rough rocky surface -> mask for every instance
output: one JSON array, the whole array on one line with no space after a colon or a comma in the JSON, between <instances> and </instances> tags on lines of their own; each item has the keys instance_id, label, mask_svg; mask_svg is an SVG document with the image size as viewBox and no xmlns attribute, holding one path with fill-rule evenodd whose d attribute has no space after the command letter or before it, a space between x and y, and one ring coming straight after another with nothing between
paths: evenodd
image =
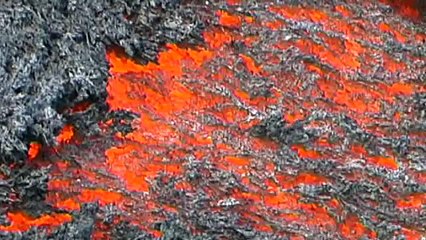
<instances>
[{"instance_id":1,"label":"rough rocky surface","mask_svg":"<svg viewBox=\"0 0 426 240\"><path fill-rule=\"evenodd\" d=\"M1 4L0 11L0 92L0 162L24 161L30 141L36 141L51 145L55 144L55 137L68 119L63 114L64 110L84 101L102 101L106 96L106 83L108 75L108 63L105 58L106 50L109 46L119 46L125 49L126 53L142 62L155 60L158 51L165 42L181 42L190 43L200 39L201 24L192 10L180 8L179 1L174 0L158 1L117 1L54 0L32 1L7 1Z\"/></svg>"},{"instance_id":2,"label":"rough rocky surface","mask_svg":"<svg viewBox=\"0 0 426 240\"><path fill-rule=\"evenodd\" d=\"M426 27L419 11L406 2L388 0L272 1L213 1L194 4L189 1L154 1L21 1L7 2L1 6L2 19L5 47L1 47L5 74L0 74L7 87L16 81L18 87L2 88L9 104L0 106L6 131L2 131L1 148L3 152L0 173L0 239L308 239L419 239L426 236L426 163L425 111ZM64 123L73 126L70 137L57 146L48 146L36 158L24 161L28 143L33 140L52 145ZM95 102L86 111L76 113L68 109L84 101ZM18 37L16 33L29 34L34 38Z\"/></svg>"}]
</instances>

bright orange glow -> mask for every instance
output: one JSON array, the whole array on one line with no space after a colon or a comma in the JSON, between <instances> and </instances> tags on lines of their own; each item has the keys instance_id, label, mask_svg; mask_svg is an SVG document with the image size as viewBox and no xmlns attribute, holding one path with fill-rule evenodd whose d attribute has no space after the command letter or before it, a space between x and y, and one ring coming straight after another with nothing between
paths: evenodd
<instances>
[{"instance_id":1,"label":"bright orange glow","mask_svg":"<svg viewBox=\"0 0 426 240\"><path fill-rule=\"evenodd\" d=\"M61 189L70 187L71 185L70 181L66 180L58 179L54 179L50 181L49 181L48 185L48 189L51 190L61 190Z\"/></svg>"},{"instance_id":2,"label":"bright orange glow","mask_svg":"<svg viewBox=\"0 0 426 240\"><path fill-rule=\"evenodd\" d=\"M412 229L403 228L401 231L402 234L404 234L407 240L415 240L422 239L423 236L424 238L424 234L417 232L419 231L410 230Z\"/></svg>"},{"instance_id":3,"label":"bright orange glow","mask_svg":"<svg viewBox=\"0 0 426 240\"><path fill-rule=\"evenodd\" d=\"M0 231L7 231L11 232L22 231L27 231L33 227L53 227L58 226L67 222L70 222L72 219L71 215L67 214L57 214L45 215L39 218L33 218L23 213L17 212L19 213L8 213L7 215L12 225L6 226L0 226Z\"/></svg>"},{"instance_id":4,"label":"bright orange glow","mask_svg":"<svg viewBox=\"0 0 426 240\"><path fill-rule=\"evenodd\" d=\"M57 137L57 141L60 143L67 143L73 138L74 134L74 129L72 125L65 125L61 132L60 133Z\"/></svg>"},{"instance_id":5,"label":"bright orange glow","mask_svg":"<svg viewBox=\"0 0 426 240\"><path fill-rule=\"evenodd\" d=\"M241 3L242 3L243 0L227 0L227 3L231 5L237 5Z\"/></svg>"},{"instance_id":6,"label":"bright orange glow","mask_svg":"<svg viewBox=\"0 0 426 240\"><path fill-rule=\"evenodd\" d=\"M420 209L426 205L426 193L421 193L417 194L413 194L409 196L407 196L399 201L398 200L397 206L400 208L415 208Z\"/></svg>"},{"instance_id":7,"label":"bright orange glow","mask_svg":"<svg viewBox=\"0 0 426 240\"><path fill-rule=\"evenodd\" d=\"M142 65L127 57L120 49L110 49L107 54L111 75L107 86L108 96L106 101L111 110L128 110L140 116L130 122L133 129L130 133L114 133L113 138L98 156L86 160L86 156L59 155L76 159L55 160L48 186L48 203L59 209L67 211L80 210L80 203L99 202L102 207L113 203L123 214L123 218L157 236L161 236L161 232L151 229L151 224L165 219L164 212L181 214L181 203L158 195L158 186L168 186L167 191L185 191L185 196L194 196L202 191L211 201L212 211L220 211L223 200L232 197L238 204L228 211L237 211L243 223L257 230L288 236L285 231L277 230L274 224L289 223L323 231L340 232L342 238L353 239L364 237L377 238L377 233L365 225L362 218L347 211L345 200L336 196L310 201L299 189L319 188L336 183L336 174L354 182L362 180L375 183L386 192L382 178L363 172L363 168L392 171L410 169L409 175L420 184L426 182L424 174L411 168L407 159L395 153L391 147L384 147L384 152L377 153L368 148L366 141L346 141L346 136L363 131L379 136L398 137L408 135L415 141L424 141L422 133L403 132L395 126L414 114L406 109L403 101L414 94L426 90L420 83L400 77L413 74L407 59L416 59L408 53L400 61L379 47L370 47L385 43L384 35L402 43L410 41L420 44L426 36L401 26L397 29L392 21L370 22L357 16L351 8L341 5L327 9L319 9L275 4L268 9L281 19L262 19L261 13L252 17L220 10L211 13L216 26L208 26L203 35L205 42L202 46L187 48L169 43L158 56L158 61ZM273 133L285 138L292 135L291 128L303 122L303 128L297 128L296 138L311 130L318 130L318 136L292 144L284 150L283 141L265 137L253 137L249 130L276 110L283 116L288 131ZM337 34L326 34L320 31L289 40L281 36L273 39L252 33L262 32L278 34L281 30L289 29L290 20L314 23L320 28ZM395 197L396 206L402 211L420 209L426 202L423 194L412 194L408 196ZM57 139L62 144L74 144L76 130L70 125L66 125ZM297 71L289 70L281 55L293 52L308 57L294 63ZM320 169L325 160L336 164L336 172L358 163L361 167L352 171L329 173ZM236 186L223 187L221 181L205 184L213 174L232 176ZM22 221L35 225L36 220L11 214L13 224L7 229L28 228ZM325 119L308 121L313 113L323 110L329 114ZM370 75L379 69L384 79L365 79L357 76ZM93 238L102 239L109 235L98 225ZM30 159L36 158L42 145L35 145L28 153ZM418 236L419 232L404 225L402 232L408 236ZM344 116L353 120L356 128L335 120ZM99 124L105 132L116 122L110 120ZM194 166L198 167L195 172L201 176L195 180L187 176ZM291 157L299 168L288 164L287 157ZM395 113L386 110L394 105L399 107ZM302 239L302 234L292 233L291 238ZM228 0L228 4L237 5L243 1ZM373 201L368 207L373 208L381 204ZM263 89L269 94L257 94ZM84 103L80 109L87 107Z\"/></svg>"},{"instance_id":8,"label":"bright orange glow","mask_svg":"<svg viewBox=\"0 0 426 240\"><path fill-rule=\"evenodd\" d=\"M255 62L254 61L251 57L246 56L242 54L240 54L240 56L243 60L248 70L252 72L254 74L260 74L262 70L261 69L260 67L256 66Z\"/></svg>"},{"instance_id":9,"label":"bright orange glow","mask_svg":"<svg viewBox=\"0 0 426 240\"><path fill-rule=\"evenodd\" d=\"M350 17L352 16L352 12L346 7L342 5L339 5L335 7L335 10L341 14L345 17Z\"/></svg>"},{"instance_id":10,"label":"bright orange glow","mask_svg":"<svg viewBox=\"0 0 426 240\"><path fill-rule=\"evenodd\" d=\"M101 189L92 189L94 190L88 189L84 189L81 193L79 197L80 200L84 202L94 202L99 201L100 204L103 205L114 203L117 204L122 202L123 198L121 194L113 192L109 192Z\"/></svg>"},{"instance_id":11,"label":"bright orange glow","mask_svg":"<svg viewBox=\"0 0 426 240\"><path fill-rule=\"evenodd\" d=\"M285 23L281 21L277 20L275 21L265 22L264 25L269 28L273 30L278 30L282 29L285 25Z\"/></svg>"},{"instance_id":12,"label":"bright orange glow","mask_svg":"<svg viewBox=\"0 0 426 240\"><path fill-rule=\"evenodd\" d=\"M364 226L360 221L359 218L353 215L351 215L346 218L345 222L341 226L341 232L342 232L344 236L351 236L351 239L358 239L363 237L364 236L368 236L371 238L376 238L376 234L375 233L370 231L366 228Z\"/></svg>"},{"instance_id":13,"label":"bright orange glow","mask_svg":"<svg viewBox=\"0 0 426 240\"><path fill-rule=\"evenodd\" d=\"M36 142L34 142L30 143L30 144L28 152L28 156L29 160L34 160L39 154L41 152L42 146L41 144Z\"/></svg>"},{"instance_id":14,"label":"bright orange glow","mask_svg":"<svg viewBox=\"0 0 426 240\"><path fill-rule=\"evenodd\" d=\"M241 21L240 17L231 15L229 13L222 11L218 11L217 14L219 17L219 22L222 26L231 27L235 27L237 28L241 26L242 20Z\"/></svg>"},{"instance_id":15,"label":"bright orange glow","mask_svg":"<svg viewBox=\"0 0 426 240\"><path fill-rule=\"evenodd\" d=\"M204 38L205 40L209 45L212 49L217 49L231 42L234 38L229 32L224 31L220 29L218 29L218 30L204 33Z\"/></svg>"},{"instance_id":16,"label":"bright orange glow","mask_svg":"<svg viewBox=\"0 0 426 240\"><path fill-rule=\"evenodd\" d=\"M302 146L296 146L298 145L294 146L293 145L293 149L298 152L299 156L303 158L317 159L321 157L321 154L313 150L306 149L306 148Z\"/></svg>"},{"instance_id":17,"label":"bright orange glow","mask_svg":"<svg viewBox=\"0 0 426 240\"><path fill-rule=\"evenodd\" d=\"M54 205L59 209L67 210L69 211L80 210L80 203L79 203L72 199L67 199L63 201L59 201Z\"/></svg>"},{"instance_id":18,"label":"bright orange glow","mask_svg":"<svg viewBox=\"0 0 426 240\"><path fill-rule=\"evenodd\" d=\"M396 170L398 169L398 165L397 161L393 158L391 157L375 156L373 157L368 157L367 160L372 163L389 169Z\"/></svg>"},{"instance_id":19,"label":"bright orange glow","mask_svg":"<svg viewBox=\"0 0 426 240\"><path fill-rule=\"evenodd\" d=\"M250 163L249 159L244 158L240 157L230 156L226 156L228 157L225 157L224 161L225 161L232 164L239 166L246 166L250 164Z\"/></svg>"},{"instance_id":20,"label":"bright orange glow","mask_svg":"<svg viewBox=\"0 0 426 240\"><path fill-rule=\"evenodd\" d=\"M300 173L294 180L294 185L304 184L309 185L320 185L328 182L327 179L319 175L314 174L310 173Z\"/></svg>"}]
</instances>

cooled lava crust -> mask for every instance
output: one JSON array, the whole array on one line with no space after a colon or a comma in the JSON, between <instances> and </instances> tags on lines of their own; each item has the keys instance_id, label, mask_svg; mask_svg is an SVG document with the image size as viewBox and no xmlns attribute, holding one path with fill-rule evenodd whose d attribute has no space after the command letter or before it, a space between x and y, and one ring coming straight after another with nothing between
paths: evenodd
<instances>
[{"instance_id":1,"label":"cooled lava crust","mask_svg":"<svg viewBox=\"0 0 426 240\"><path fill-rule=\"evenodd\" d=\"M0 239L325 239L422 239L426 234L426 30L422 1L361 0L281 1L86 1L21 1L5 1L0 7L0 77L1 85L0 128Z\"/></svg>"}]
</instances>

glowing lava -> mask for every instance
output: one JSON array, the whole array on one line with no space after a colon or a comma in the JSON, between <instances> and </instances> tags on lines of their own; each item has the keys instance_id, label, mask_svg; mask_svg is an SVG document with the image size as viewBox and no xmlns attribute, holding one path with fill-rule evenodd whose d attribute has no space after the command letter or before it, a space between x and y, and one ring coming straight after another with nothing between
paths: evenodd
<instances>
[{"instance_id":1,"label":"glowing lava","mask_svg":"<svg viewBox=\"0 0 426 240\"><path fill-rule=\"evenodd\" d=\"M390 188L398 173L420 183L421 173L412 166L413 162L390 142L408 136L414 144L425 145L424 134L400 129L401 119L414 119L413 104L409 100L414 94L426 91L425 86L414 80L420 78L420 67L412 62L426 62L425 58L408 53L398 58L385 50L385 42L421 44L424 38L412 29L394 28L394 23L385 17L379 22L357 17L351 9L343 5L321 9L311 6L263 6L249 15L221 10L212 13L212 23L203 34L206 44L188 49L169 43L159 55L157 63L139 64L116 49L109 51L107 58L111 66L107 101L111 111L126 110L139 115L132 123L133 131L127 134L116 134L113 145L104 151L104 155L88 160L80 153L79 163L81 168L75 168L65 160L56 162L49 185L48 202L59 209L71 211L80 209L79 203L98 201L102 207L114 204L134 224L156 236L162 236L152 225L167 218L167 212L183 217L194 234L204 229L186 218L186 207L196 202L195 196L204 196L209 213L223 212L235 214L239 224L253 230L283 236L303 238L326 232L348 239L377 238L380 221L389 221L378 209L384 208L402 212L421 209L425 203L425 194L413 193L403 197ZM10 214L11 225L3 229L22 229L42 225L38 221ZM424 234L418 226L409 226L400 219L392 219L402 230L393 232L413 239ZM75 129L67 125L58 137L59 142L71 144ZM267 133L256 137L251 132L254 127L267 120ZM360 10L373 3L366 1L354 4ZM29 153L30 158L37 156L37 145ZM386 198L387 202L375 199L366 193ZM94 238L105 237L98 228ZM282 121L274 123L271 116L279 116ZM412 16L414 12L405 7L403 12ZM233 0L230 5L244 4ZM65 214L58 218L68 220Z\"/></svg>"}]
</instances>

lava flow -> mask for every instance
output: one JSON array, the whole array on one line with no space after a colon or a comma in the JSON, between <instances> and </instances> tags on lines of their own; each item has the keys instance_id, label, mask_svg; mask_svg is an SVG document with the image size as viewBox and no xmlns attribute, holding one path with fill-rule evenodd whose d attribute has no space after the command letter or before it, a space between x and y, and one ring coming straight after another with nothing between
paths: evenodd
<instances>
[{"instance_id":1,"label":"lava flow","mask_svg":"<svg viewBox=\"0 0 426 240\"><path fill-rule=\"evenodd\" d=\"M340 4L320 4L287 5L260 3L256 6L233 0L224 8L213 4L208 10L200 8L209 22L203 34L204 44L190 47L171 43L166 45L156 61L143 65L130 58L119 48L111 48L107 55L110 68L107 103L111 113L118 112L130 117L98 123L103 136L86 137L71 125L65 127L57 140L63 144L50 157L50 176L46 201L55 211L36 218L14 212L8 213L9 225L0 227L1 231L26 231L33 227L55 226L72 221L72 216L83 210L82 204L98 202L100 209L91 233L92 239L120 239L118 225L127 227L128 238L155 239L159 238L202 239L356 239L392 239L400 235L412 240L426 236L425 212L426 198L426 169L423 165L426 143L424 107L426 56L417 53L426 39L426 34L413 27L421 14L413 8L403 8L402 15L388 11L389 6L375 1L332 1ZM34 144L28 157L36 159L41 146ZM127 126L127 131L118 131L118 126Z\"/></svg>"}]
</instances>

